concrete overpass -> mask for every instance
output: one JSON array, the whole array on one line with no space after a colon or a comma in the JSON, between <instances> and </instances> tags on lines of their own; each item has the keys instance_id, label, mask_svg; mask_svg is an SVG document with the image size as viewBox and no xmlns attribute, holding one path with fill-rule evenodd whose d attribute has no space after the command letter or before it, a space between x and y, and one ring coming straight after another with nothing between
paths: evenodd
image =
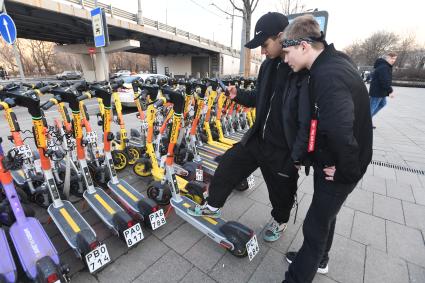
<instances>
[{"instance_id":1,"label":"concrete overpass","mask_svg":"<svg viewBox=\"0 0 425 283\"><path fill-rule=\"evenodd\" d=\"M98 6L103 8L107 14L107 20L111 44L106 50L107 52L126 51L151 55L158 73L165 73L166 66L171 73L178 75L196 75L199 71L200 75L232 74L238 73L239 60L240 52L213 41L180 29L143 17L139 14L135 14L98 2ZM93 61L89 54L88 49L94 45L93 40L90 11L95 7L94 0L69 0L65 1L41 0L6 0L5 4L8 14L14 19L18 32L18 37L30 39L49 41L57 43L57 51L78 54L83 64L83 70L88 79L93 79L94 75L93 65L101 69L100 56L94 56ZM256 72L260 63L260 58L253 60L251 71ZM96 72L97 78L102 77L102 72Z\"/></svg>"}]
</instances>

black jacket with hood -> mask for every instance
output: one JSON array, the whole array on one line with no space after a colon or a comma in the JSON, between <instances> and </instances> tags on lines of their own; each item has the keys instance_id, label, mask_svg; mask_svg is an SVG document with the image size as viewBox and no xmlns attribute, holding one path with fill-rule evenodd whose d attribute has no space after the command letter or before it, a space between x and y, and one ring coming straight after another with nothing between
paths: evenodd
<instances>
[{"instance_id":1,"label":"black jacket with hood","mask_svg":"<svg viewBox=\"0 0 425 283\"><path fill-rule=\"evenodd\" d=\"M374 67L375 69L372 75L372 78L370 86L369 95L372 97L385 97L394 91L391 86L392 82L392 65L388 63L385 59L379 58L375 61Z\"/></svg>"},{"instance_id":2,"label":"black jacket with hood","mask_svg":"<svg viewBox=\"0 0 425 283\"><path fill-rule=\"evenodd\" d=\"M289 148L292 161L303 161L306 155L308 140L310 117L310 102L308 92L308 77L306 72L298 73L292 73L286 63L280 63L287 65L289 73L288 79L285 84L282 101L281 111L282 123L286 142ZM240 142L244 145L253 137L260 132L263 125L259 124L264 120L268 110L266 105L269 98L270 86L270 80L275 78L270 76L273 74L272 68L275 68L278 63L281 59L279 57L274 59L266 59L261 65L254 90L250 91L244 91L239 89L235 101L247 107L256 107L256 119L254 124Z\"/></svg>"},{"instance_id":3,"label":"black jacket with hood","mask_svg":"<svg viewBox=\"0 0 425 283\"><path fill-rule=\"evenodd\" d=\"M357 69L348 56L336 50L332 44L326 46L322 53L317 57L310 70L310 90L312 98L318 108L318 124L314 157L315 167L321 172L323 167L335 165L336 169L334 177L334 182L345 183L355 183L359 181L365 172L371 160L373 135L368 93L364 83L358 74Z\"/></svg>"}]
</instances>

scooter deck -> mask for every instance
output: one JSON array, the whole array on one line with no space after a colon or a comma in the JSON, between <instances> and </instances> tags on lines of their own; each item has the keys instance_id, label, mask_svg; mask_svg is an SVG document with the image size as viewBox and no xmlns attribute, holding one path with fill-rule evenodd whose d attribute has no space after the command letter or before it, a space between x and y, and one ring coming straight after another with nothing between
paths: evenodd
<instances>
[{"instance_id":1,"label":"scooter deck","mask_svg":"<svg viewBox=\"0 0 425 283\"><path fill-rule=\"evenodd\" d=\"M219 148L223 148L221 149L226 150L232 147L232 145L229 145L219 141L212 141L208 142L208 146L209 145Z\"/></svg>"},{"instance_id":2,"label":"scooter deck","mask_svg":"<svg viewBox=\"0 0 425 283\"><path fill-rule=\"evenodd\" d=\"M63 205L59 207L54 207L52 203L48 208L48 212L54 222L58 228L61 232L65 239L72 249L76 250L78 247L77 237L79 232L87 230L92 232L95 238L95 233L91 227L82 216L76 209L71 202L63 200Z\"/></svg>"},{"instance_id":3,"label":"scooter deck","mask_svg":"<svg viewBox=\"0 0 425 283\"><path fill-rule=\"evenodd\" d=\"M19 170L12 170L11 173L13 179L17 185L21 187L25 185L25 178L24 171L21 169L17 169Z\"/></svg>"},{"instance_id":4,"label":"scooter deck","mask_svg":"<svg viewBox=\"0 0 425 283\"><path fill-rule=\"evenodd\" d=\"M179 216L183 218L192 225L196 227L203 232L209 236L213 236L225 238L224 234L220 231L220 227L226 223L226 221L220 218L200 217L191 216L186 212L190 208L194 208L196 204L195 202L184 196L181 196L182 200L181 202L177 202L173 197L170 201L176 212Z\"/></svg>"},{"instance_id":5,"label":"scooter deck","mask_svg":"<svg viewBox=\"0 0 425 283\"><path fill-rule=\"evenodd\" d=\"M58 266L60 264L58 253L38 220L31 217L26 217L26 218L14 223L11 227L9 232L22 266L28 277L32 279L35 279L37 275L37 261L47 256L51 258Z\"/></svg>"},{"instance_id":6,"label":"scooter deck","mask_svg":"<svg viewBox=\"0 0 425 283\"><path fill-rule=\"evenodd\" d=\"M219 139L219 142L226 144L230 146L232 146L238 142L238 141L228 138L224 137L224 138Z\"/></svg>"},{"instance_id":7,"label":"scooter deck","mask_svg":"<svg viewBox=\"0 0 425 283\"><path fill-rule=\"evenodd\" d=\"M231 134L230 134L227 136L226 137L231 139L234 140L240 141L243 137L244 135L245 134L240 132L236 132Z\"/></svg>"},{"instance_id":8,"label":"scooter deck","mask_svg":"<svg viewBox=\"0 0 425 283\"><path fill-rule=\"evenodd\" d=\"M198 150L198 154L200 155L201 159L201 161L196 163L200 164L205 172L210 175L213 175L216 169L217 169L218 163L213 159L217 156L215 155L213 155L208 152L202 150Z\"/></svg>"},{"instance_id":9,"label":"scooter deck","mask_svg":"<svg viewBox=\"0 0 425 283\"><path fill-rule=\"evenodd\" d=\"M4 230L0 228L0 258L1 256L0 265L0 276L3 276L4 279L6 279L6 282L15 282L17 278L17 271L15 263L12 256L10 248L7 241L6 234Z\"/></svg>"},{"instance_id":10,"label":"scooter deck","mask_svg":"<svg viewBox=\"0 0 425 283\"><path fill-rule=\"evenodd\" d=\"M108 188L112 191L112 193L122 200L126 205L128 207L134 212L136 213L140 213L139 208L139 202L144 200L144 196L139 192L132 186L125 181L119 178L118 183L114 184L111 179L107 184Z\"/></svg>"},{"instance_id":11,"label":"scooter deck","mask_svg":"<svg viewBox=\"0 0 425 283\"><path fill-rule=\"evenodd\" d=\"M212 154L218 155L222 155L228 149L225 149L208 144L204 144L202 145L197 147L198 150L202 150L208 152Z\"/></svg>"},{"instance_id":12,"label":"scooter deck","mask_svg":"<svg viewBox=\"0 0 425 283\"><path fill-rule=\"evenodd\" d=\"M112 229L115 227L113 217L116 213L121 211L125 212L123 208L116 203L107 193L98 187L94 187L95 191L96 192L90 193L86 190L83 195L84 199L88 202L89 205L101 219L106 225Z\"/></svg>"}]
</instances>

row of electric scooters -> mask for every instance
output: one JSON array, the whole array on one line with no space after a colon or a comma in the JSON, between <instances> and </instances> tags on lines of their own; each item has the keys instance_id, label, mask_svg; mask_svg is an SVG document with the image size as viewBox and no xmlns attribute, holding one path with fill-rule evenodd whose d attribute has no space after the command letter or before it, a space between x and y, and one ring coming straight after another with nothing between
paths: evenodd
<instances>
[{"instance_id":1,"label":"row of electric scooters","mask_svg":"<svg viewBox=\"0 0 425 283\"><path fill-rule=\"evenodd\" d=\"M209 127L215 110L215 135L223 139L222 122L226 133L237 130L243 123L239 116L245 113L226 98L225 87L220 81L194 82L142 82L135 80L132 85L141 125L140 130L132 129L131 139L127 137L117 90L124 87L123 81L86 83L22 85L12 84L0 87L0 107L10 128L9 140L14 143L12 149L5 152L0 148L0 181L5 196L1 205L10 209L1 209L0 222L10 225L9 232L10 238L27 280L38 282L67 282L69 269L60 260L57 252L39 221L33 217L33 212L21 203L29 200L47 208L47 212L68 244L83 261L91 273L98 271L111 261L106 245L98 240L95 232L75 207L71 199L82 197L108 228L125 241L129 248L139 243L144 238L141 223L147 228L155 230L166 223L165 212L157 205L170 203L169 208L174 208L178 215L235 255L253 257L258 250L258 243L252 230L236 222L227 222L222 219L198 218L188 215L187 209L203 202L206 193L204 179L212 164L216 167L218 154L213 157L212 152L224 152L224 146L215 144ZM17 282L16 268L5 230L0 228L0 256L4 259L0 263L0 282ZM148 187L148 199L132 186L117 176L116 167L122 168L125 157L125 164L133 162L133 171L140 176L153 176L154 182ZM16 106L25 107L32 118L32 134L38 151L34 153L21 135L26 131L21 131L17 118L12 109ZM103 129L103 147L101 150L96 133L90 125L90 116L83 101L89 98L97 98L99 105L98 123ZM61 117L54 120L54 125L48 125L43 111L56 106ZM115 136L111 131L114 111L121 131ZM54 95L47 103L41 104L40 96L46 94ZM201 157L203 153L214 160ZM237 115L238 121L232 121ZM69 116L68 106L72 112Z\"/></svg>"}]
</instances>

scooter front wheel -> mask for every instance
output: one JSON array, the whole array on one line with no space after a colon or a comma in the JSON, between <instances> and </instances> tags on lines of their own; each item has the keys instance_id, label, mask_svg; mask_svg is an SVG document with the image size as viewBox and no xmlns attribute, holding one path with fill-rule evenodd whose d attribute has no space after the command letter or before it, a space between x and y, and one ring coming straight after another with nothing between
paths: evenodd
<instances>
[{"instance_id":1,"label":"scooter front wheel","mask_svg":"<svg viewBox=\"0 0 425 283\"><path fill-rule=\"evenodd\" d=\"M149 162L143 159L136 162L133 167L133 172L137 175L141 177L146 177L151 175L152 174L150 169Z\"/></svg>"},{"instance_id":2,"label":"scooter front wheel","mask_svg":"<svg viewBox=\"0 0 425 283\"><path fill-rule=\"evenodd\" d=\"M126 167L128 162L128 158L125 152L119 150L115 150L113 151L112 152L112 156L114 163L114 167L117 171L121 171L122 170Z\"/></svg>"},{"instance_id":3,"label":"scooter front wheel","mask_svg":"<svg viewBox=\"0 0 425 283\"><path fill-rule=\"evenodd\" d=\"M139 150L135 147L134 146L131 146L127 147L127 153L129 158L128 159L128 164L130 165L134 165L139 158L140 158L140 154Z\"/></svg>"}]
</instances>

